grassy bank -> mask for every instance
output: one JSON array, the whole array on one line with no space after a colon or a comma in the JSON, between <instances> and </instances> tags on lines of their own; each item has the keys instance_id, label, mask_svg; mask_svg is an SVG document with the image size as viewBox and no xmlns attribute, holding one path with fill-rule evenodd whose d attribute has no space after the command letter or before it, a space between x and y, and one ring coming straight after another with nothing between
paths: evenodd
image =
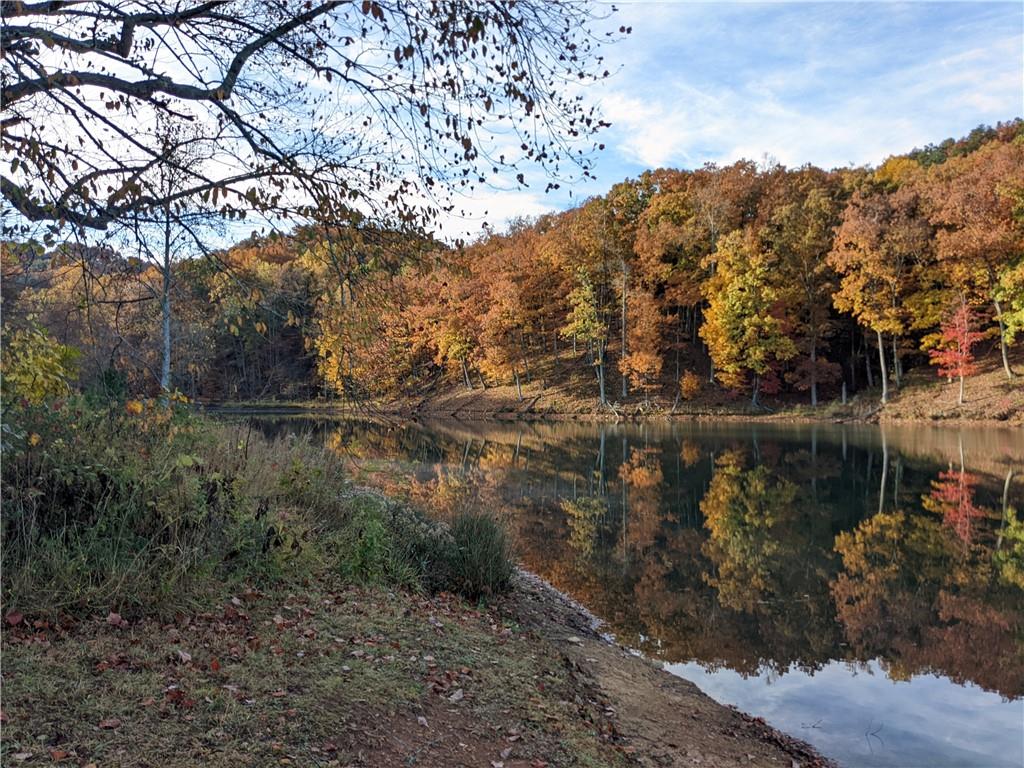
<instances>
[{"instance_id":1,"label":"grassy bank","mask_svg":"<svg viewBox=\"0 0 1024 768\"><path fill-rule=\"evenodd\" d=\"M509 590L514 569L505 533L488 515L464 514L446 524L436 523L372 491L352 488L331 450L298 439L266 440L241 427L210 423L173 406L133 401L99 406L73 400L5 413L3 617L3 765L66 762L79 765L400 764L409 753L441 764L501 762L503 752L552 764L616 765L621 758L602 731L558 657L534 653L529 633L483 602Z\"/></svg>"},{"instance_id":2,"label":"grassy bank","mask_svg":"<svg viewBox=\"0 0 1024 768\"><path fill-rule=\"evenodd\" d=\"M230 426L195 417L185 407L133 401L96 407L78 399L61 403L9 410L5 414L3 481L4 509L4 598L7 608L50 617L111 609L125 615L170 614L218 597L244 583L261 586L292 582L330 571L352 583L394 586L422 592L451 591L473 598L507 589L512 564L502 529L486 517L467 515L449 525L437 524L396 503L352 488L334 451L302 439L265 440L239 425Z\"/></svg>"},{"instance_id":3,"label":"grassy bank","mask_svg":"<svg viewBox=\"0 0 1024 768\"><path fill-rule=\"evenodd\" d=\"M695 754L711 766L819 764L817 756L762 723L716 704L690 685L601 640L584 617L547 588L515 574L506 533L490 516L465 511L440 524L378 493L351 486L332 450L299 439L265 440L242 426L210 423L174 406L136 402L98 405L73 400L5 412L3 482L4 507L2 765L155 766L197 765L434 766L577 766L690 765Z\"/></svg>"}]
</instances>

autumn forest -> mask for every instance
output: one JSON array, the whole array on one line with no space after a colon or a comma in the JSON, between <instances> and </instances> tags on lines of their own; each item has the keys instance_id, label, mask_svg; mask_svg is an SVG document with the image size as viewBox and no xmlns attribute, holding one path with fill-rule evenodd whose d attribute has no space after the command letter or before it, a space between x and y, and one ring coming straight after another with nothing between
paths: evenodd
<instances>
[{"instance_id":1,"label":"autumn forest","mask_svg":"<svg viewBox=\"0 0 1024 768\"><path fill-rule=\"evenodd\" d=\"M424 234L376 226L300 227L286 234L250 237L226 249L163 262L148 255L180 247L174 236L131 254L108 245L67 243L49 250L34 242L8 243L3 255L4 320L15 352L30 334L45 333L69 348L80 384L154 393L164 387L207 401L306 400L317 397L386 401L448 387L514 386L519 400L527 388L564 384L577 394L607 403L679 403L712 388L760 404L769 394L815 405L876 387L884 402L910 368L934 365L938 375L961 382L960 399L968 398L978 356L986 356L1012 379L1013 346L1024 327L1024 124L1018 119L894 157L873 168L786 168L770 161L647 172L565 212L514 221L504 232L489 231L471 244L445 245Z\"/></svg>"}]
</instances>

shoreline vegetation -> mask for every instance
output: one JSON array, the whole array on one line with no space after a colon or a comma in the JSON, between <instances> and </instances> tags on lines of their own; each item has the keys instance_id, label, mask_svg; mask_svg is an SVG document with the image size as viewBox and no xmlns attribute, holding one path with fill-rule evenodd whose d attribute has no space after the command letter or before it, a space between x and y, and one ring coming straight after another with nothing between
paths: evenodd
<instances>
[{"instance_id":1,"label":"shoreline vegetation","mask_svg":"<svg viewBox=\"0 0 1024 768\"><path fill-rule=\"evenodd\" d=\"M441 522L376 491L356 486L329 448L299 437L273 439L193 414L182 404L130 400L100 403L77 397L5 410L4 450L3 765L65 764L78 765L399 765L606 766L685 764L828 765L814 751L757 720L715 703L694 687L600 637L587 615L538 579L515 572L507 535L491 513L460 512Z\"/></svg>"}]
</instances>

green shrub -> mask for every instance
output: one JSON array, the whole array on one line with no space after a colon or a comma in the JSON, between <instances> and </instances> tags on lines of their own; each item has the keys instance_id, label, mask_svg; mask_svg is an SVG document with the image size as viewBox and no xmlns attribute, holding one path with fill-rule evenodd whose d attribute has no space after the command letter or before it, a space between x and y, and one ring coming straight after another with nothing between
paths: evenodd
<instances>
[{"instance_id":1,"label":"green shrub","mask_svg":"<svg viewBox=\"0 0 1024 768\"><path fill-rule=\"evenodd\" d=\"M71 384L77 376L77 362L80 352L51 338L45 329L32 322L27 328L16 330L4 339L4 347L0 360L0 387L3 401L9 404L21 399L36 406L51 397L67 396L71 390Z\"/></svg>"},{"instance_id":2,"label":"green shrub","mask_svg":"<svg viewBox=\"0 0 1024 768\"><path fill-rule=\"evenodd\" d=\"M466 512L457 516L450 525L430 520L411 508L370 491L360 491L344 498L341 507L348 516L332 537L336 550L338 569L345 578L362 583L408 588L430 592L447 591L472 599L499 594L509 589L514 568L509 540L502 526L490 515Z\"/></svg>"},{"instance_id":3,"label":"green shrub","mask_svg":"<svg viewBox=\"0 0 1024 768\"><path fill-rule=\"evenodd\" d=\"M463 512L451 522L451 534L454 546L449 553L447 560L449 589L472 599L499 594L509 589L514 568L511 543L502 525L492 515L476 512Z\"/></svg>"}]
</instances>

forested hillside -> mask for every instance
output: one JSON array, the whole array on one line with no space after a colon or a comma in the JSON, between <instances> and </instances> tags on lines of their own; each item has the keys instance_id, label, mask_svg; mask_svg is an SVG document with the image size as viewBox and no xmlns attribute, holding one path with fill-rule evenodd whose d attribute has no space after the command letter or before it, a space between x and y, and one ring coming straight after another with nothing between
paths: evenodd
<instances>
[{"instance_id":1,"label":"forested hillside","mask_svg":"<svg viewBox=\"0 0 1024 768\"><path fill-rule=\"evenodd\" d=\"M934 363L939 375L963 381L967 400L979 357L1011 380L1015 344L1024 329L1024 122L1017 120L888 159L877 168L788 168L745 161L690 170L658 169L621 183L570 211L520 221L463 247L446 246L423 235L361 227L346 229L298 228L286 236L253 237L203 259L175 259L168 274L139 255L69 244L47 251L36 243L5 243L3 255L3 322L9 343L6 369L49 347L57 372L81 385L155 394L160 389L162 297L170 307L171 389L205 401L358 397L380 402L457 388L514 387L517 398L550 387L605 403L675 403L712 394L748 398L757 406L767 395L814 404L873 388L890 397L910 369Z\"/></svg>"}]
</instances>

